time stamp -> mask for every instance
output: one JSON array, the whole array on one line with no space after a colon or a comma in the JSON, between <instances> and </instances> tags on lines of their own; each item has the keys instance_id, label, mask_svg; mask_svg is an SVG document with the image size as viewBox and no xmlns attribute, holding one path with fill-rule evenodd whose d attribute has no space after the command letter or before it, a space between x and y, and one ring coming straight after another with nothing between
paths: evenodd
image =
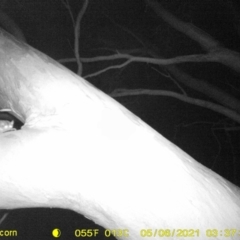
<instances>
[{"instance_id":1,"label":"time stamp","mask_svg":"<svg viewBox=\"0 0 240 240\"><path fill-rule=\"evenodd\" d=\"M214 238L219 237L223 237L227 238L238 237L238 235L240 240L240 229L208 229L204 232L200 232L200 230L198 229L141 229L139 232L139 236L144 238L153 237L162 237L167 238L167 237L171 238L174 237L185 238L190 237L188 238L206 237L214 239ZM107 229L104 231L104 235L106 238L111 236L125 238L127 239L131 234L129 230L127 229ZM74 235L75 233L75 237L87 238L90 237L97 237L99 233L99 229L76 229Z\"/></svg>"},{"instance_id":2,"label":"time stamp","mask_svg":"<svg viewBox=\"0 0 240 240\"><path fill-rule=\"evenodd\" d=\"M216 238L227 239L231 239L235 237L240 239L240 229L208 229L205 231L201 231L198 229L139 229L139 236L146 239L155 237L158 238L170 239L175 238L183 239L187 238L191 239L196 238L202 239L204 237L205 240L207 238L212 239ZM131 237L131 232L127 229L107 229L100 231L101 230L96 228L90 229L80 228L74 230L74 236L77 238L96 238L97 240L98 235L105 236L106 239L112 236L123 239L126 238ZM18 230L0 230L0 238L4 236L7 237L18 237ZM56 228L52 230L52 238L59 238L62 233L60 229ZM136 235L136 231L134 234Z\"/></svg>"}]
</instances>

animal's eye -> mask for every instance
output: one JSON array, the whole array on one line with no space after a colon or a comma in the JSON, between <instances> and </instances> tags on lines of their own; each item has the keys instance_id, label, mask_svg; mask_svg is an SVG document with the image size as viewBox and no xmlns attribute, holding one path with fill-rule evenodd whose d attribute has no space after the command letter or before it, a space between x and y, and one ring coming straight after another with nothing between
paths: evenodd
<instances>
[{"instance_id":1,"label":"animal's eye","mask_svg":"<svg viewBox=\"0 0 240 240\"><path fill-rule=\"evenodd\" d=\"M0 120L0 133L3 133L9 131L14 130L13 126L14 122L12 120L11 122L6 120Z\"/></svg>"}]
</instances>

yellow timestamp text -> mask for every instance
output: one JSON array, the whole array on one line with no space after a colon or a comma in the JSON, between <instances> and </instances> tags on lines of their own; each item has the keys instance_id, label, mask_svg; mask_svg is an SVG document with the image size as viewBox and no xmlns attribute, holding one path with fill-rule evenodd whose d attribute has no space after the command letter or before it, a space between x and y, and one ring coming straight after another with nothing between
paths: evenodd
<instances>
[{"instance_id":1,"label":"yellow timestamp text","mask_svg":"<svg viewBox=\"0 0 240 240\"><path fill-rule=\"evenodd\" d=\"M231 238L237 236L239 236L240 238L240 229L236 229L234 228L232 229L207 229L206 232L206 236L210 238L213 237L213 238L218 237L222 237L220 236L224 237L229 238L227 237Z\"/></svg>"},{"instance_id":2,"label":"yellow timestamp text","mask_svg":"<svg viewBox=\"0 0 240 240\"><path fill-rule=\"evenodd\" d=\"M74 232L75 237L81 238L96 237L99 235L99 229L76 229ZM104 234L105 237L108 237L113 236L118 238L119 237L123 238L125 237L129 237L129 230L127 229L105 229Z\"/></svg>"},{"instance_id":3,"label":"yellow timestamp text","mask_svg":"<svg viewBox=\"0 0 240 240\"><path fill-rule=\"evenodd\" d=\"M200 233L200 230L198 229L141 229L140 232L140 236L143 237L199 237Z\"/></svg>"},{"instance_id":4,"label":"yellow timestamp text","mask_svg":"<svg viewBox=\"0 0 240 240\"><path fill-rule=\"evenodd\" d=\"M90 237L96 237L99 233L99 229L76 229L74 233L75 237L84 237L82 238L87 237L85 238Z\"/></svg>"},{"instance_id":5,"label":"yellow timestamp text","mask_svg":"<svg viewBox=\"0 0 240 240\"><path fill-rule=\"evenodd\" d=\"M105 237L110 237L111 235L115 237L121 237L121 238L125 237L129 237L129 230L127 229L106 229L104 232Z\"/></svg>"}]
</instances>

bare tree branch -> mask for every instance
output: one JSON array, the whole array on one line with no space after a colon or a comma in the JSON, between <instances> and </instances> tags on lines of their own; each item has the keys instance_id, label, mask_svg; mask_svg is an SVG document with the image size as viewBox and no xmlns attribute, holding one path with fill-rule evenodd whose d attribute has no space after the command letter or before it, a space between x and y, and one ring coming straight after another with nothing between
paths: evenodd
<instances>
[{"instance_id":1,"label":"bare tree branch","mask_svg":"<svg viewBox=\"0 0 240 240\"><path fill-rule=\"evenodd\" d=\"M145 0L145 1L152 9L155 13L170 25L177 30L183 33L189 37L190 38L199 43L205 50L210 51L219 47L221 45L209 35L205 32L191 24L186 23L182 21L166 10L164 9L160 3L154 0Z\"/></svg>"},{"instance_id":2,"label":"bare tree branch","mask_svg":"<svg viewBox=\"0 0 240 240\"><path fill-rule=\"evenodd\" d=\"M73 30L75 30L75 23L72 11L71 12L71 8L68 0L66 0L66 2L63 0L61 0L62 3L68 11L73 25Z\"/></svg>"},{"instance_id":3,"label":"bare tree branch","mask_svg":"<svg viewBox=\"0 0 240 240\"><path fill-rule=\"evenodd\" d=\"M80 26L82 18L83 18L84 14L86 11L88 4L88 0L85 0L83 6L78 15L76 20L75 31L75 48L74 46L75 56L77 61L78 69L77 73L80 77L82 74L82 70L83 72L79 51L80 30Z\"/></svg>"},{"instance_id":4,"label":"bare tree branch","mask_svg":"<svg viewBox=\"0 0 240 240\"><path fill-rule=\"evenodd\" d=\"M151 7L153 11L170 25L177 30L183 33L192 39L200 44L202 48L208 52L208 56L207 59L214 62L218 62L223 64L229 67L239 73L240 73L240 54L237 52L228 49L221 46L218 41L214 39L209 35L203 31L191 24L186 23L177 18L161 6L160 3L154 0L145 0L147 4Z\"/></svg>"},{"instance_id":5,"label":"bare tree branch","mask_svg":"<svg viewBox=\"0 0 240 240\"><path fill-rule=\"evenodd\" d=\"M111 69L119 68L128 64L132 62L141 62L150 63L158 65L166 65L169 71L181 82L195 90L202 93L224 105L225 106L230 108L240 113L240 104L239 100L228 94L222 90L202 80L193 77L176 68L175 66L167 66L168 64L172 63L176 63L181 61L184 62L188 56L178 57L170 59L151 58L145 57L138 57L127 54L118 53L113 55L107 56L101 56L90 58L81 58L81 61L87 63L98 61L113 60L126 58L130 60L122 64L108 67L102 70L92 74L86 75L85 78L93 77L98 75ZM157 54L152 51L148 48L149 53L157 57ZM68 60L64 62L76 61L77 60L73 58Z\"/></svg>"},{"instance_id":6,"label":"bare tree branch","mask_svg":"<svg viewBox=\"0 0 240 240\"><path fill-rule=\"evenodd\" d=\"M88 78L94 77L103 73L109 70L114 69L122 68L122 67L126 66L132 62L132 60L130 59L121 64L117 65L110 66L94 73L86 75L83 77L87 79Z\"/></svg>"},{"instance_id":7,"label":"bare tree branch","mask_svg":"<svg viewBox=\"0 0 240 240\"><path fill-rule=\"evenodd\" d=\"M153 95L162 96L167 96L171 97L176 98L182 101L209 109L226 116L235 121L239 123L240 123L240 114L237 113L231 110L220 105L203 100L199 99L192 98L175 92L162 90L139 89L130 90L126 89L125 89L115 89L110 95L110 96L115 97L132 96L137 95L150 95L155 96Z\"/></svg>"},{"instance_id":8,"label":"bare tree branch","mask_svg":"<svg viewBox=\"0 0 240 240\"><path fill-rule=\"evenodd\" d=\"M2 217L0 219L0 226L3 222L7 217L9 213L4 213Z\"/></svg>"}]
</instances>

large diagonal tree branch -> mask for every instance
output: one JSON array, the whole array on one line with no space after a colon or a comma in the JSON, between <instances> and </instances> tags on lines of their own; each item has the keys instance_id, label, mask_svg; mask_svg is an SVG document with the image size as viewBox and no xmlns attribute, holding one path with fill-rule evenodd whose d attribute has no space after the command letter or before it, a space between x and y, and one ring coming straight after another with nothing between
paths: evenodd
<instances>
[{"instance_id":1,"label":"large diagonal tree branch","mask_svg":"<svg viewBox=\"0 0 240 240\"><path fill-rule=\"evenodd\" d=\"M141 238L142 229L163 228L196 229L201 239L206 239L205 232L211 225L219 229L230 228L239 229L240 215L240 189L197 162L118 103L97 89L77 75L71 72L48 57L29 46L16 41L6 33L0 33L1 56L0 61L0 107L9 108L24 119L24 125L21 130L8 132L0 134L0 208L8 209L38 207L56 207L73 210L84 215L107 229L127 229L129 233L128 239L133 240ZM237 234L231 239L238 239ZM120 188L122 194L117 194ZM176 236L173 230L171 235ZM112 193L114 188L117 193Z\"/></svg>"}]
</instances>

